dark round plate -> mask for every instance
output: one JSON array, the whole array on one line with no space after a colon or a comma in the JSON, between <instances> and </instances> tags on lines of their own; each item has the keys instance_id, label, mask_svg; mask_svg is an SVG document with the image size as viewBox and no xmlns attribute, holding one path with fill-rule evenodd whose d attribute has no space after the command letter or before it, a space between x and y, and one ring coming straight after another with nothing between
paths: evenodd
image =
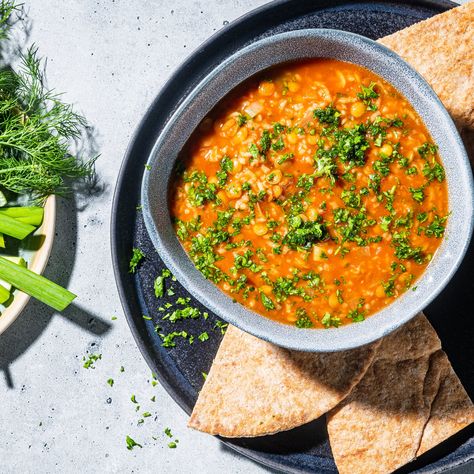
<instances>
[{"instance_id":1,"label":"dark round plate","mask_svg":"<svg viewBox=\"0 0 474 474\"><path fill-rule=\"evenodd\" d=\"M214 328L217 317L211 314L208 319L183 320L173 325L162 320L158 308L167 300L158 301L154 296L153 281L164 267L147 234L139 208L140 187L145 163L163 126L182 100L210 70L235 51L260 38L277 33L296 29L320 27L342 29L364 35L374 39L384 36L455 6L452 2L442 1L390 2L386 1L357 2L300 0L285 0L273 2L246 15L220 31L194 52L175 73L157 96L134 135L121 168L114 199L111 229L114 270L123 307L136 342L147 362L170 394L187 413L191 411L203 382L202 372L208 372L222 337L219 328ZM474 246L472 245L459 271L445 290L425 312L439 334L455 369L471 397L474 393L473 361L474 357L474 319L471 314L474 303ZM331 453L324 418L290 431L263 438L222 440L230 447L258 462L284 472L307 473L312 472L337 473ZM403 468L400 472L441 473L474 458L474 440L472 429L467 429ZM198 340L192 345L178 338L175 348L166 349L154 329L158 323L165 333L184 330L196 336L206 330L211 338L202 344ZM147 257L136 274L129 274L128 265L133 247L140 247ZM176 281L173 285L175 295L168 299L172 302L179 296L190 296ZM206 311L197 301L191 302L201 310ZM143 314L151 316L152 320L143 319Z\"/></svg>"}]
</instances>

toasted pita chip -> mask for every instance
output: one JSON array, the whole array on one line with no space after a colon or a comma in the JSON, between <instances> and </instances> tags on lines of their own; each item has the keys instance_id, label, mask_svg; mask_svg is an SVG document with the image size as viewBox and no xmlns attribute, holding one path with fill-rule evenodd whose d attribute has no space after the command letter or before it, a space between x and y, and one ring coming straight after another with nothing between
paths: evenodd
<instances>
[{"instance_id":1,"label":"toasted pita chip","mask_svg":"<svg viewBox=\"0 0 474 474\"><path fill-rule=\"evenodd\" d=\"M441 342L436 332L424 314L420 313L399 329L383 339L377 352L376 359L390 359L394 361L398 360L415 359L419 358L425 355L429 355L441 349Z\"/></svg>"},{"instance_id":2,"label":"toasted pita chip","mask_svg":"<svg viewBox=\"0 0 474 474\"><path fill-rule=\"evenodd\" d=\"M442 369L436 362L440 344L434 330L423 315L419 315L396 332L383 340L378 349L375 360L362 380L342 403L328 414L328 432L333 455L340 474L360 472L381 473L390 472L414 459L421 441L423 431L429 417L431 405L438 389Z\"/></svg>"},{"instance_id":3,"label":"toasted pita chip","mask_svg":"<svg viewBox=\"0 0 474 474\"><path fill-rule=\"evenodd\" d=\"M349 351L334 353L309 353L289 351L259 339L233 327L229 327L219 349L205 383L200 393L189 422L189 426L198 430L227 437L251 437L271 434L293 428L316 419L338 404L361 379L373 359L377 344Z\"/></svg>"},{"instance_id":4,"label":"toasted pita chip","mask_svg":"<svg viewBox=\"0 0 474 474\"><path fill-rule=\"evenodd\" d=\"M456 122L459 128L474 126L474 2L470 2L463 5L409 27L379 40L383 44L392 49L421 73L437 94Z\"/></svg>"},{"instance_id":5,"label":"toasted pita chip","mask_svg":"<svg viewBox=\"0 0 474 474\"><path fill-rule=\"evenodd\" d=\"M417 457L474 422L474 406L456 374L455 373L445 353L441 351L436 363L441 371L441 379L438 392L432 404L430 416L423 433L421 444L417 453Z\"/></svg>"}]
</instances>

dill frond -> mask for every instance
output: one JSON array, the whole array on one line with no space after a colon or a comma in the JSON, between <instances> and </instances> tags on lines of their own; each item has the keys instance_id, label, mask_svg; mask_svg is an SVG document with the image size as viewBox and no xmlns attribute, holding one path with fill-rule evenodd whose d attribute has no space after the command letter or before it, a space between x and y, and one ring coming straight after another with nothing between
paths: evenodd
<instances>
[{"instance_id":1,"label":"dill frond","mask_svg":"<svg viewBox=\"0 0 474 474\"><path fill-rule=\"evenodd\" d=\"M50 194L65 195L70 189L70 183L91 178L94 174L94 158L86 160L79 156L74 156L70 152L71 141L80 138L86 124L85 118L76 113L72 106L61 101L60 96L45 87L42 69L42 61L38 58L37 49L33 46L21 58L21 63L17 70L7 69L0 71L0 186L15 193L28 193L40 199Z\"/></svg>"}]
</instances>

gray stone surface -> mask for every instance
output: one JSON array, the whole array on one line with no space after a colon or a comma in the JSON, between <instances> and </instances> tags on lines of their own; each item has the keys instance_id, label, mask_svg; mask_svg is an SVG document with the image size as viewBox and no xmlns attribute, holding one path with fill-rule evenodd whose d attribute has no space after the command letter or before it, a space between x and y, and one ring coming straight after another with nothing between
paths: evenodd
<instances>
[{"instance_id":1,"label":"gray stone surface","mask_svg":"<svg viewBox=\"0 0 474 474\"><path fill-rule=\"evenodd\" d=\"M187 417L160 386L152 387L150 373L133 340L121 310L114 280L109 247L110 210L114 184L126 146L145 109L170 74L188 54L218 28L266 0L173 1L129 0L74 1L32 0L27 3L28 18L32 21L29 41L39 44L41 54L48 57L48 83L59 91L66 91L64 98L77 106L95 127L97 144L101 154L97 169L104 185L104 193L94 198L60 202L55 246L46 274L78 294L77 305L60 316L33 301L10 329L0 337L0 473L97 473L114 472L218 473L269 472L223 447L216 439L186 429ZM89 351L103 354L94 371L84 369L82 358ZM168 449L168 440L163 431L168 426L179 440L178 449ZM125 444L127 434L144 446L128 452ZM142 425L136 424L144 410L152 414ZM129 400L134 393L141 409ZM115 380L112 388L107 383L109 377Z\"/></svg>"}]
</instances>

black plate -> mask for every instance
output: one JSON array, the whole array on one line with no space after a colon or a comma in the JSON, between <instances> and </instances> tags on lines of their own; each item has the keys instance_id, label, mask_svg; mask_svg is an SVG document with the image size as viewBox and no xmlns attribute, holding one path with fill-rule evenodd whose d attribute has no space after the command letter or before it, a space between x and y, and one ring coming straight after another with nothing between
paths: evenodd
<instances>
[{"instance_id":1,"label":"black plate","mask_svg":"<svg viewBox=\"0 0 474 474\"><path fill-rule=\"evenodd\" d=\"M178 404L189 414L191 411L203 382L202 372L208 372L222 336L219 330L212 329L217 318L211 314L207 321L200 319L182 321L172 326L169 322L162 322L157 308L163 301L158 302L154 295L153 282L164 266L153 247L146 231L141 214L137 209L144 166L151 150L163 126L182 100L210 70L231 54L249 43L266 36L295 29L322 27L342 29L364 35L374 39L384 36L453 7L454 3L445 1L389 2L346 2L336 1L286 0L273 2L248 14L220 31L189 57L163 88L146 114L132 140L121 168L114 199L112 221L112 249L115 274L123 307L136 342L152 371L158 373L160 381ZM427 315L437 330L455 369L471 397L474 393L473 363L474 355L474 319L471 314L474 303L474 250L472 245L457 275L445 290L427 310ZM285 472L312 472L337 473L330 449L324 420L320 419L291 431L261 438L223 441L230 447L258 462ZM474 455L474 439L469 428L404 468L399 472L444 472L451 467L465 462ZM163 349L160 339L154 330L155 324L160 324L165 332L184 330L197 336L203 331L208 331L211 337L206 343L196 342L192 345L180 340L174 349ZM133 246L141 248L147 257L134 276L127 269ZM173 285L177 296L189 296L177 281ZM142 319L144 314L151 316L153 321ZM205 311L195 300L194 305Z\"/></svg>"}]
</instances>

